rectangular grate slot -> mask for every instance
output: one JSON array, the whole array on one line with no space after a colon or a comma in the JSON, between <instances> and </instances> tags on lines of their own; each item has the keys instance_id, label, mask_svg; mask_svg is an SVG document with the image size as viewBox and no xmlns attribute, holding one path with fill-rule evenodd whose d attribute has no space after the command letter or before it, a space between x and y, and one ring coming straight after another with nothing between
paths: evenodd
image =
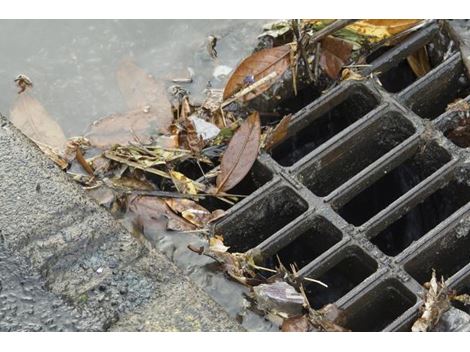
<instances>
[{"instance_id":1,"label":"rectangular grate slot","mask_svg":"<svg viewBox=\"0 0 470 352\"><path fill-rule=\"evenodd\" d=\"M447 152L436 144L432 142L423 147L412 157L391 171L360 193L339 209L339 213L345 220L358 227L371 218L390 204L447 163L451 158Z\"/></svg>"},{"instance_id":2,"label":"rectangular grate slot","mask_svg":"<svg viewBox=\"0 0 470 352\"><path fill-rule=\"evenodd\" d=\"M432 79L432 81L419 89L414 90L411 96L405 99L405 104L411 108L416 114L424 118L432 120L444 113L448 105L457 99L466 97L470 92L470 83L464 71L462 62L458 61L452 68L435 74Z\"/></svg>"},{"instance_id":3,"label":"rectangular grate slot","mask_svg":"<svg viewBox=\"0 0 470 352\"><path fill-rule=\"evenodd\" d=\"M230 217L227 221L223 221L216 226L215 233L224 235L226 245L230 246L232 251L239 252L243 252L254 247L269 237L299 216L308 209L308 205L293 191L286 187L282 187L266 194L261 198L251 203L249 208L244 209L235 216Z\"/></svg>"},{"instance_id":4,"label":"rectangular grate slot","mask_svg":"<svg viewBox=\"0 0 470 352\"><path fill-rule=\"evenodd\" d=\"M409 121L396 112L389 112L379 118L369 127L354 137L354 143L344 143L327 154L313 164L303 170L299 175L299 179L315 194L322 197L327 195L352 177L366 167L409 137L415 132L415 129Z\"/></svg>"},{"instance_id":5,"label":"rectangular grate slot","mask_svg":"<svg viewBox=\"0 0 470 352\"><path fill-rule=\"evenodd\" d=\"M422 284L428 281L431 277L432 269L436 270L437 277L441 278L441 274L446 279L452 276L470 262L470 232L460 235L454 231L447 234L442 238L435 242L422 253L418 256L410 260L404 267L407 272Z\"/></svg>"},{"instance_id":6,"label":"rectangular grate slot","mask_svg":"<svg viewBox=\"0 0 470 352\"><path fill-rule=\"evenodd\" d=\"M354 331L380 331L384 329L408 309L412 307L416 302L416 297L396 279L388 279L376 287L371 291L365 294L344 312L345 314L344 326Z\"/></svg>"},{"instance_id":7,"label":"rectangular grate slot","mask_svg":"<svg viewBox=\"0 0 470 352\"><path fill-rule=\"evenodd\" d=\"M277 162L283 166L290 166L322 144L349 126L375 108L378 104L378 100L362 86L355 86L347 92L343 98L338 98L329 111L321 116L314 116L315 110L308 115L300 117L305 120L312 120L306 127L274 148L272 152L272 156Z\"/></svg>"},{"instance_id":8,"label":"rectangular grate slot","mask_svg":"<svg viewBox=\"0 0 470 352\"><path fill-rule=\"evenodd\" d=\"M257 160L256 160L248 174L244 177L242 181L227 193L233 194L242 195L250 195L272 179L273 175L271 171L265 166ZM215 197L206 197L200 200L200 204L210 211L221 209L225 210L231 207L229 204L220 200ZM204 182L204 178L200 178L197 182Z\"/></svg>"},{"instance_id":9,"label":"rectangular grate slot","mask_svg":"<svg viewBox=\"0 0 470 352\"><path fill-rule=\"evenodd\" d=\"M437 191L426 199L426 200L412 209L400 219L389 226L370 241L376 245L386 254L390 256L395 256L409 246L412 242L417 240L452 214L461 207L470 201L470 187L454 181L445 187Z\"/></svg>"},{"instance_id":10,"label":"rectangular grate slot","mask_svg":"<svg viewBox=\"0 0 470 352\"><path fill-rule=\"evenodd\" d=\"M271 263L266 263L272 267L276 267L278 265L277 254L283 265L289 268L291 264L296 264L297 268L300 269L315 259L342 239L342 233L334 226L322 217L316 217L313 221L311 227L295 239L271 258Z\"/></svg>"},{"instance_id":11,"label":"rectangular grate slot","mask_svg":"<svg viewBox=\"0 0 470 352\"><path fill-rule=\"evenodd\" d=\"M319 277L314 277L327 284L328 288L315 284L310 284L306 285L306 293L310 303L315 309L320 308L329 303L333 303L346 294L372 274L377 270L377 263L357 247L350 247L348 252L341 261Z\"/></svg>"},{"instance_id":12,"label":"rectangular grate slot","mask_svg":"<svg viewBox=\"0 0 470 352\"><path fill-rule=\"evenodd\" d=\"M397 63L396 65L379 74L378 77L384 89L391 93L397 93L409 86L423 76L421 75L427 73L426 69L433 69L442 63L443 59L443 52L447 51L448 40L444 42L437 40L435 42L431 42L414 51L411 55ZM422 70L419 77L413 70L410 61L419 62L418 67ZM427 57L427 61L423 59Z\"/></svg>"}]
</instances>

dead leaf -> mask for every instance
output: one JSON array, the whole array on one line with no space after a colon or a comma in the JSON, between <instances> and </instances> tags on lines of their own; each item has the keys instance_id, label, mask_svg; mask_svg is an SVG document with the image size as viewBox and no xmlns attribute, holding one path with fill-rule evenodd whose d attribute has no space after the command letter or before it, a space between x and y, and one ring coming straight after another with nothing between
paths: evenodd
<instances>
[{"instance_id":1,"label":"dead leaf","mask_svg":"<svg viewBox=\"0 0 470 352\"><path fill-rule=\"evenodd\" d=\"M217 192L229 190L237 185L247 174L256 160L258 153L260 142L260 121L258 112L254 112L243 122L232 138L222 158L220 166L220 173L216 180Z\"/></svg>"},{"instance_id":2,"label":"dead leaf","mask_svg":"<svg viewBox=\"0 0 470 352\"><path fill-rule=\"evenodd\" d=\"M164 199L169 208L173 210L176 213L181 215L184 219L200 228L204 228L214 217L214 214L194 201L189 199L179 198L171 198L167 199Z\"/></svg>"},{"instance_id":3,"label":"dead leaf","mask_svg":"<svg viewBox=\"0 0 470 352\"><path fill-rule=\"evenodd\" d=\"M427 290L424 297L423 305L420 309L421 316L416 320L412 327L412 332L424 332L432 330L438 322L442 314L450 308L449 295L449 291L442 277L439 283L436 278L436 274L433 269L431 280L424 285Z\"/></svg>"},{"instance_id":4,"label":"dead leaf","mask_svg":"<svg viewBox=\"0 0 470 352\"><path fill-rule=\"evenodd\" d=\"M275 72L278 79L290 66L290 58L291 48L290 43L282 46L261 50L244 59L235 70L229 79L225 87L222 100L226 100L248 84L251 84L269 75L270 73ZM240 99L245 102L251 100L269 89L273 82L271 81L260 86L254 91L247 94Z\"/></svg>"},{"instance_id":5,"label":"dead leaf","mask_svg":"<svg viewBox=\"0 0 470 352\"><path fill-rule=\"evenodd\" d=\"M10 121L28 137L39 145L44 145L52 149L56 154L61 154L65 147L66 139L61 127L59 125L49 114L41 103L35 98L26 93L18 95L10 111Z\"/></svg>"},{"instance_id":6,"label":"dead leaf","mask_svg":"<svg viewBox=\"0 0 470 352\"><path fill-rule=\"evenodd\" d=\"M131 142L147 144L151 142L151 135L158 131L160 124L159 117L153 112L148 112L141 109L123 113L119 113L108 116L96 121L90 126L85 134L86 138L90 141L93 146L104 149L108 148L116 144L127 145Z\"/></svg>"},{"instance_id":7,"label":"dead leaf","mask_svg":"<svg viewBox=\"0 0 470 352\"><path fill-rule=\"evenodd\" d=\"M135 177L123 176L119 177L115 177L110 180L112 186L120 189L133 190L143 190L150 191L155 190L155 186L149 181L145 180L141 180Z\"/></svg>"},{"instance_id":8,"label":"dead leaf","mask_svg":"<svg viewBox=\"0 0 470 352\"><path fill-rule=\"evenodd\" d=\"M458 301L464 304L465 305L470 305L470 295L468 294L459 294L461 295L456 295L451 298L453 300Z\"/></svg>"},{"instance_id":9,"label":"dead leaf","mask_svg":"<svg viewBox=\"0 0 470 352\"><path fill-rule=\"evenodd\" d=\"M369 42L377 42L387 38L411 28L418 24L423 20L413 19L368 19L354 22L346 27L347 29L357 33L368 38Z\"/></svg>"},{"instance_id":10,"label":"dead leaf","mask_svg":"<svg viewBox=\"0 0 470 352\"><path fill-rule=\"evenodd\" d=\"M211 241L209 248L205 249L203 247L199 248L189 245L187 248L196 253L210 257L220 264L223 271L232 279L244 285L249 286L255 284L260 284L259 280L255 279L256 274L252 269L254 265L253 258L247 253L231 253L227 252L228 247L224 246L222 237L216 237L216 239Z\"/></svg>"},{"instance_id":11,"label":"dead leaf","mask_svg":"<svg viewBox=\"0 0 470 352\"><path fill-rule=\"evenodd\" d=\"M407 61L411 68L414 74L419 78L425 75L431 70L431 66L429 60L426 47L424 46L417 51L411 55L407 57Z\"/></svg>"},{"instance_id":12,"label":"dead leaf","mask_svg":"<svg viewBox=\"0 0 470 352\"><path fill-rule=\"evenodd\" d=\"M182 231L189 231L197 229L194 225L188 222L177 215L169 208L164 200L160 198L148 196L129 196L128 205L127 209L131 216L139 217L139 221L143 228L155 231L163 231L167 230Z\"/></svg>"},{"instance_id":13,"label":"dead leaf","mask_svg":"<svg viewBox=\"0 0 470 352\"><path fill-rule=\"evenodd\" d=\"M328 36L321 41L320 66L323 70L330 78L335 80L339 78L339 75L342 69L346 62L350 59L353 47L352 44L344 40L332 36Z\"/></svg>"},{"instance_id":14,"label":"dead leaf","mask_svg":"<svg viewBox=\"0 0 470 352\"><path fill-rule=\"evenodd\" d=\"M282 324L281 331L286 332L306 332L311 331L311 325L306 314L301 316L295 316L284 319Z\"/></svg>"},{"instance_id":15,"label":"dead leaf","mask_svg":"<svg viewBox=\"0 0 470 352\"><path fill-rule=\"evenodd\" d=\"M284 116L280 122L279 122L271 133L267 136L265 144L265 150L269 150L279 143L284 140L284 139L287 135L289 123L290 123L292 117L292 113L288 115Z\"/></svg>"},{"instance_id":16,"label":"dead leaf","mask_svg":"<svg viewBox=\"0 0 470 352\"><path fill-rule=\"evenodd\" d=\"M198 183L179 172L175 171L169 171L169 174L176 188L180 193L185 194L197 195L201 191L205 189L204 185Z\"/></svg>"}]
</instances>

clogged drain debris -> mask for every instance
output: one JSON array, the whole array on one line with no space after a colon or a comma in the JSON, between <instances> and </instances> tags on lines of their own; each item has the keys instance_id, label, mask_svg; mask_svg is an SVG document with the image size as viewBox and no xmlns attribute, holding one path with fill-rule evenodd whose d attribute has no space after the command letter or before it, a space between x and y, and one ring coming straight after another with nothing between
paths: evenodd
<instances>
[{"instance_id":1,"label":"clogged drain debris","mask_svg":"<svg viewBox=\"0 0 470 352\"><path fill-rule=\"evenodd\" d=\"M198 236L198 242L188 243L185 256L206 256L214 260L229 278L246 287L243 303L273 323L268 327L291 331L339 331L354 330L346 298L353 299L361 292L357 287L374 278L384 264L378 251L364 243L348 244L349 236L340 236L300 268L295 257L282 261L274 254L305 232L311 213L321 208L320 197L303 188L307 178L335 162L335 146L355 135L367 139L366 129L380 130L379 110L383 100L381 86L392 93L399 93L407 86L413 87L434 68L446 64L455 66L455 72L442 70L437 74L459 76L455 43L450 37L441 49L421 43L417 51L409 48L420 35L432 36L439 32L434 21L411 20L331 21L305 20L283 22L269 26L261 37L262 47L247 58L231 73L224 90L207 88L205 101L195 105L186 89L177 85L165 86L132 61L124 60L117 69L118 84L129 111L104 117L91 125L84 136L66 140L60 128L31 94L32 86L21 86L18 98L11 112L11 120L99 203L109 208L138 238L142 235L154 243L168 242L171 236ZM391 203L402 200L412 188L433 177L433 185L453 177L451 158L446 158L411 186L399 186L396 197L358 224L340 212L343 207L366 187L358 182L350 193L334 193L345 184L361 181L356 175L367 175L368 169L389 171L412 155L433 151L432 142L417 140L417 117L402 116L403 112L396 109L389 113L381 133L384 137L377 156L366 160L362 168L347 170L348 174L321 195L343 219L333 226L330 219L325 220L325 228L345 232L347 221L357 226L365 224L368 238L375 236L385 222L379 217ZM409 286L392 282L376 286L396 296L396 310L377 324L385 329L409 309L419 309ZM381 58L402 45L408 74L414 77L401 85L378 73ZM365 267L364 274L350 286L338 288L339 296L325 294L330 287L319 279L325 274L334 289L338 274L347 273L348 267L336 270L348 255L356 267ZM463 191L459 196L459 207L444 213L443 221L469 203L465 167L459 164L462 176L454 180ZM339 300L339 305L321 297L322 307L312 308L307 291ZM397 101L407 103L418 114L424 110L409 97L398 96ZM462 73L458 80L458 95L466 95L469 87ZM217 41L212 38L208 45L208 57L215 61ZM390 223L404 215L405 205L386 219ZM411 126L398 128L391 121L397 115ZM410 205L436 189L425 189L409 201ZM356 157L343 148L340 156L345 160ZM322 150L325 157L321 162L311 161L319 155L316 150ZM351 103L357 116L345 117ZM278 193L278 198L263 199L271 190ZM458 125L449 134L465 135ZM246 312L237 311L240 321L245 324ZM282 232L290 227L294 228L290 238ZM289 175L297 173L299 166L305 178ZM381 177L375 175L367 183L372 184ZM369 63L374 52L382 54ZM404 155L399 157L383 159L385 155ZM306 290L306 285L313 286L319 289ZM305 134L307 125L314 131ZM442 51L454 53L447 58ZM351 93L344 93L343 87L348 87ZM445 176L440 182L438 171Z\"/></svg>"}]
</instances>

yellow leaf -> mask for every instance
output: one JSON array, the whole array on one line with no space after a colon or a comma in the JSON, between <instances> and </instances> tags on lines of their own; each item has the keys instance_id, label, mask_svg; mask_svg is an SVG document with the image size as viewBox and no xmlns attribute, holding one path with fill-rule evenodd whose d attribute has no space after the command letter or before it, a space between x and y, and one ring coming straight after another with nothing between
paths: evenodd
<instances>
[{"instance_id":1,"label":"yellow leaf","mask_svg":"<svg viewBox=\"0 0 470 352\"><path fill-rule=\"evenodd\" d=\"M347 29L357 33L368 38L370 42L377 42L392 36L403 31L413 27L423 20L416 19L372 19L364 20L358 21L346 27Z\"/></svg>"},{"instance_id":2,"label":"yellow leaf","mask_svg":"<svg viewBox=\"0 0 470 352\"><path fill-rule=\"evenodd\" d=\"M170 171L169 173L173 182L174 183L177 190L181 193L186 194L197 195L198 191L200 191L204 189L203 185L200 184L192 180L181 173L176 171Z\"/></svg>"}]
</instances>

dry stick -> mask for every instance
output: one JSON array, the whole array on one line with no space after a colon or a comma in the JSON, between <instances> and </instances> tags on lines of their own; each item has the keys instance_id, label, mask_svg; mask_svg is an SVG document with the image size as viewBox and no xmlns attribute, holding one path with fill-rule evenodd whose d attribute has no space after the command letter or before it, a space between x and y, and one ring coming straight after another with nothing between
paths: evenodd
<instances>
[{"instance_id":1,"label":"dry stick","mask_svg":"<svg viewBox=\"0 0 470 352\"><path fill-rule=\"evenodd\" d=\"M79 146L78 148L77 146L76 153L76 158L77 160L80 164L90 176L94 176L94 171L92 167L88 164L84 158L82 153Z\"/></svg>"},{"instance_id":2,"label":"dry stick","mask_svg":"<svg viewBox=\"0 0 470 352\"><path fill-rule=\"evenodd\" d=\"M297 47L299 48L301 56L302 59L306 68L310 82L314 82L314 76L309 68L308 60L307 56L305 52L304 46L302 42L303 42L305 36L301 36L300 31L300 29L298 25L298 20L292 20L292 25L294 34L296 38L297 43Z\"/></svg>"},{"instance_id":3,"label":"dry stick","mask_svg":"<svg viewBox=\"0 0 470 352\"><path fill-rule=\"evenodd\" d=\"M315 54L314 71L314 81L316 81L319 75L319 69L320 57L321 43L317 41Z\"/></svg>"},{"instance_id":4,"label":"dry stick","mask_svg":"<svg viewBox=\"0 0 470 352\"><path fill-rule=\"evenodd\" d=\"M277 74L275 71L274 71L269 74L251 85L243 89L234 95L232 97L221 103L221 108L223 108L228 105L237 100L248 94L259 87L260 86L276 78Z\"/></svg>"}]
</instances>

